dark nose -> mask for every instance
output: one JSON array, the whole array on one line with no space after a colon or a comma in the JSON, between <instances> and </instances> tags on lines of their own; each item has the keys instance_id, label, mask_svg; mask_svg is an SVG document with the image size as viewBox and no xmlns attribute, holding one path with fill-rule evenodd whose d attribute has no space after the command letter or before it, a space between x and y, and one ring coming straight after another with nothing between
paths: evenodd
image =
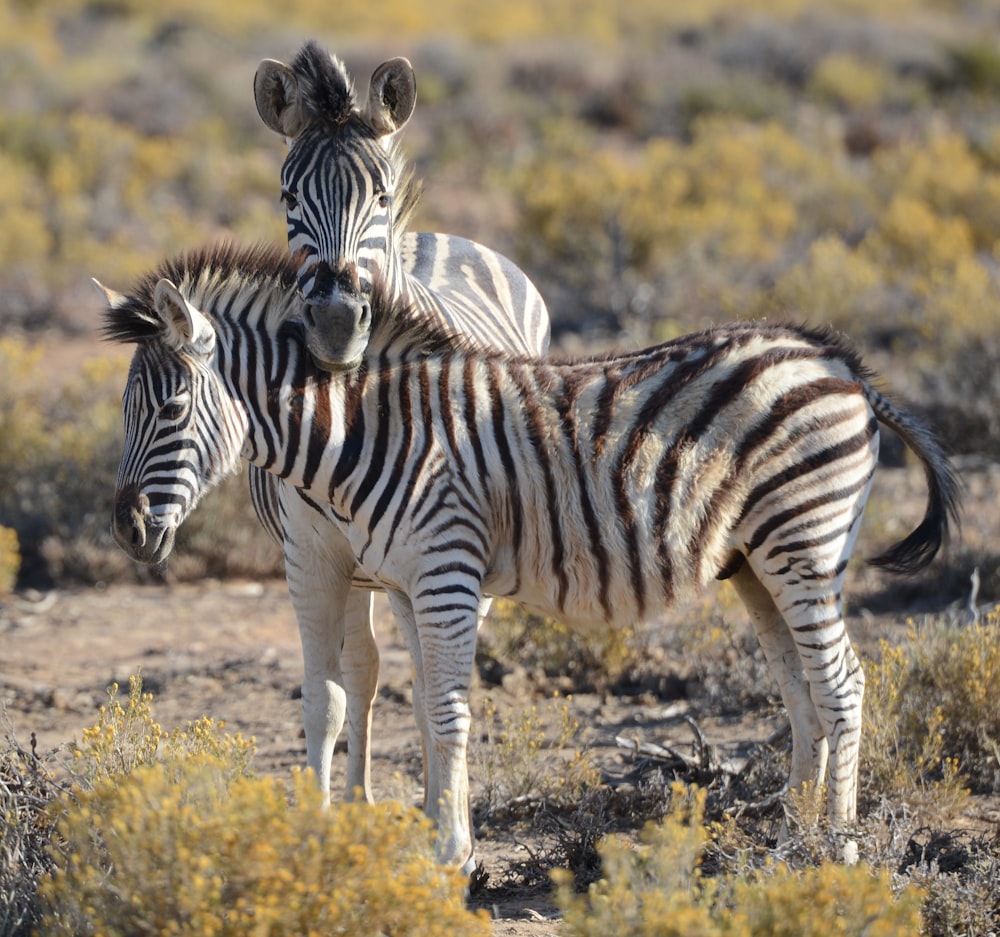
<instances>
[{"instance_id":1,"label":"dark nose","mask_svg":"<svg viewBox=\"0 0 1000 937\"><path fill-rule=\"evenodd\" d=\"M146 544L146 519L149 515L149 501L147 496L141 493L136 485L132 484L119 490L116 495L112 521L113 533L117 542L123 546L134 551L143 549Z\"/></svg>"},{"instance_id":2,"label":"dark nose","mask_svg":"<svg viewBox=\"0 0 1000 937\"><path fill-rule=\"evenodd\" d=\"M305 325L310 329L317 329L317 322L327 322L332 320L336 317L347 317L358 331L365 332L371 327L371 306L367 299L359 296L352 296L339 301L331 301L327 299L308 303L304 307L302 315Z\"/></svg>"}]
</instances>

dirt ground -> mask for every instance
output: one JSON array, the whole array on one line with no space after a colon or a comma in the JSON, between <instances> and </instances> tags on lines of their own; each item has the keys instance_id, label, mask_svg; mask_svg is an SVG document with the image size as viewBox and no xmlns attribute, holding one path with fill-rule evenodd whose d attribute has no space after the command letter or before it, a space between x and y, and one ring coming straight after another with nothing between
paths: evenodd
<instances>
[{"instance_id":1,"label":"dirt ground","mask_svg":"<svg viewBox=\"0 0 1000 937\"><path fill-rule=\"evenodd\" d=\"M183 725L205 714L225 721L229 730L257 738L256 770L283 776L306 759L297 693L303 671L296 625L284 582L204 581L190 585L62 589L44 594L15 596L0 605L0 694L5 712L3 730L12 731L23 745L34 732L40 750L49 750L79 736L92 723L112 681L127 687L129 675L141 670L146 688L154 693L154 716L166 728ZM420 749L410 707L409 657L383 600L377 600L377 629L382 656L380 693L375 714L373 778L377 796L419 803L421 790ZM615 735L691 748L691 730L682 719L687 702L638 706L614 697L577 693L572 702L603 765L622 761ZM534 937L559 933L551 899L544 892L507 889L491 906L495 934ZM780 706L758 712L698 719L703 732L724 757L739 758L783 724ZM963 548L981 549L993 540L992 518L1000 501L1000 466L981 466L971 471ZM910 472L883 472L881 497L900 509L904 525L914 524L922 512L922 482ZM499 881L511 863L525 858L527 843L490 829L478 841L478 853L493 881ZM542 699L551 689L512 680L500 686L478 687L473 694L488 694L501 707L517 708L528 698ZM860 644L877 637L880 629L898 629L902 615L859 613L848 623ZM335 759L334 789L342 787L345 755L341 750ZM859 572L848 588L863 592L877 585ZM481 782L474 750L471 760L473 796Z\"/></svg>"}]
</instances>

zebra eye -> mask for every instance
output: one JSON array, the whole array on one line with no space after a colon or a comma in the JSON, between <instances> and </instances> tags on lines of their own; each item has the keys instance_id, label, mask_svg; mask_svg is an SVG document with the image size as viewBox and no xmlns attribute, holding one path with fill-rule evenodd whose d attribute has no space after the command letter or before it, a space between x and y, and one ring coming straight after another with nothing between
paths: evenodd
<instances>
[{"instance_id":1,"label":"zebra eye","mask_svg":"<svg viewBox=\"0 0 1000 937\"><path fill-rule=\"evenodd\" d=\"M283 190L281 194L281 200L284 204L286 209L290 211L295 210L298 206L298 200L295 194L288 190Z\"/></svg>"},{"instance_id":2,"label":"zebra eye","mask_svg":"<svg viewBox=\"0 0 1000 937\"><path fill-rule=\"evenodd\" d=\"M188 408L188 403L185 401L179 401L173 400L166 403L161 407L160 412L161 418L172 422L180 420L186 415Z\"/></svg>"},{"instance_id":3,"label":"zebra eye","mask_svg":"<svg viewBox=\"0 0 1000 937\"><path fill-rule=\"evenodd\" d=\"M391 205L392 201L392 197L387 193L381 193L378 198L378 203L379 207L383 209L387 209Z\"/></svg>"}]
</instances>

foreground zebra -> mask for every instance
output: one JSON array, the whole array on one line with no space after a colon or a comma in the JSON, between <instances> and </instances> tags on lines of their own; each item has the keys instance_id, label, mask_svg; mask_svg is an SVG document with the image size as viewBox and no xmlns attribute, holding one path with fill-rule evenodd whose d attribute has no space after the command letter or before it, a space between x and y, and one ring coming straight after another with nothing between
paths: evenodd
<instances>
[{"instance_id":1,"label":"foreground zebra","mask_svg":"<svg viewBox=\"0 0 1000 937\"><path fill-rule=\"evenodd\" d=\"M407 232L407 223L419 193L396 142L414 107L417 85L406 59L393 59L376 68L362 106L357 105L351 80L343 64L310 41L289 66L267 59L259 65L254 82L255 101L263 121L291 144L282 172L282 196L287 209L289 245L299 261L298 280L307 302L304 313L310 349L328 368L342 365L345 352L330 339L349 337L352 357L368 338L354 328L367 322L368 292L377 270L391 293L436 321L484 345L516 352L543 353L548 345L549 321L544 302L527 276L504 257L472 241L440 234ZM302 702L308 764L316 771L322 791L329 796L332 750L346 718L348 730L347 795L359 788L370 802L370 735L372 704L377 690L378 654L371 627L371 593L350 589L355 564L347 542L312 501L275 476L251 466L251 496L259 519L284 549L287 580L302 637L304 667ZM355 586L371 586L358 578Z\"/></svg>"},{"instance_id":2,"label":"foreground zebra","mask_svg":"<svg viewBox=\"0 0 1000 937\"><path fill-rule=\"evenodd\" d=\"M863 675L842 621L841 586L876 465L879 421L898 432L924 464L929 490L927 512L917 530L872 562L903 573L924 567L938 551L957 508L957 481L945 456L927 429L880 394L854 354L827 335L770 324L739 323L710 330L642 351L563 364L457 348L454 339L372 295L373 336L357 368L335 374L319 371L304 351L291 266L274 252L223 247L166 263L106 311L104 333L114 340L137 343L123 399L126 439L112 521L118 543L135 558L155 563L170 552L175 531L206 490L237 468L241 456L305 491L344 532L361 571L386 589L416 665L414 696L424 713L428 813L440 823L439 858L468 867L473 857L466 760L477 614L482 594L505 595L578 627L621 627L650 617L714 579L731 579L746 605L791 718L793 740L790 784L827 779L829 814L838 825L855 821Z\"/></svg>"}]
</instances>

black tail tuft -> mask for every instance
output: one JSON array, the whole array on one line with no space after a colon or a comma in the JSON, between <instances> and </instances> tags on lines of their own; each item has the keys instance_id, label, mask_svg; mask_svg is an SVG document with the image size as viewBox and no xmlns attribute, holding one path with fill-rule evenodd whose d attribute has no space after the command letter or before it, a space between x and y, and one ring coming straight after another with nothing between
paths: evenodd
<instances>
[{"instance_id":1,"label":"black tail tuft","mask_svg":"<svg viewBox=\"0 0 1000 937\"><path fill-rule=\"evenodd\" d=\"M951 525L959 526L959 506L962 486L956 470L935 435L914 417L890 402L870 385L866 385L866 394L879 420L894 430L915 453L923 465L928 486L928 500L925 515L918 527L905 538L878 556L869 560L870 564L898 574L914 574L927 567L948 539Z\"/></svg>"}]
</instances>

